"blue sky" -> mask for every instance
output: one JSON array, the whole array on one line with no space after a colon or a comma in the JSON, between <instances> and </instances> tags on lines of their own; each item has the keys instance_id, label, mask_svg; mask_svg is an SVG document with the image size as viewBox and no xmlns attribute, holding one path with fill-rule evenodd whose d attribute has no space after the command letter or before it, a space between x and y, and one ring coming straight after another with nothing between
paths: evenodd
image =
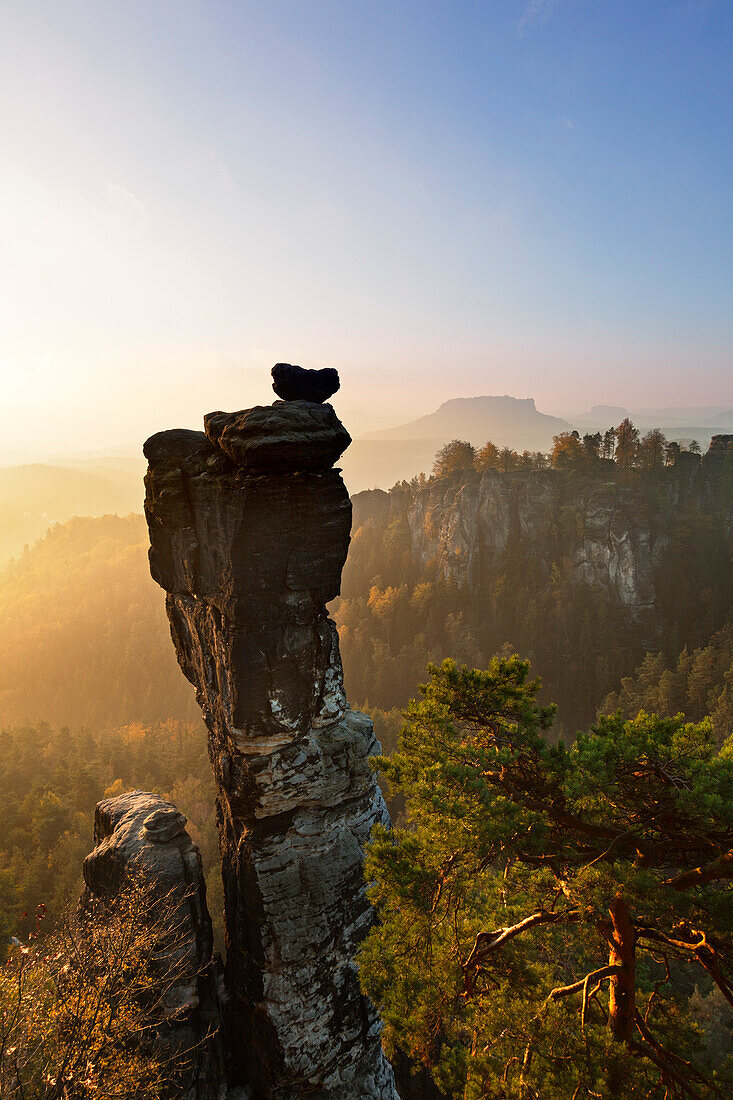
<instances>
[{"instance_id":1,"label":"blue sky","mask_svg":"<svg viewBox=\"0 0 733 1100\"><path fill-rule=\"evenodd\" d=\"M6 399L0 431L7 446L26 436L29 415L49 448L134 442L160 427L197 424L207 410L269 401L267 373L275 360L338 366L343 378L337 407L356 432L414 417L450 397L486 393L534 396L543 410L583 409L596 401L633 406L732 403L733 169L733 5L727 0L425 0L174 2L5 0L0 13L0 355Z\"/></svg>"}]
</instances>

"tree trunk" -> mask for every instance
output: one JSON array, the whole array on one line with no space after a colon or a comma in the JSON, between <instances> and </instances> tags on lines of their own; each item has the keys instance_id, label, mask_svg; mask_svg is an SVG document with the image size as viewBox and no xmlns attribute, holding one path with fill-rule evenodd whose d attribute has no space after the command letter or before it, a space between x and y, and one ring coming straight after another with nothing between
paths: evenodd
<instances>
[{"instance_id":1,"label":"tree trunk","mask_svg":"<svg viewBox=\"0 0 733 1100\"><path fill-rule=\"evenodd\" d=\"M617 1042L629 1042L633 1036L635 1025L635 952L636 934L632 924L628 906L619 891L616 895L610 909L612 928L612 942L609 954L609 965L621 967L621 972L610 978L609 1022L612 1035Z\"/></svg>"}]
</instances>

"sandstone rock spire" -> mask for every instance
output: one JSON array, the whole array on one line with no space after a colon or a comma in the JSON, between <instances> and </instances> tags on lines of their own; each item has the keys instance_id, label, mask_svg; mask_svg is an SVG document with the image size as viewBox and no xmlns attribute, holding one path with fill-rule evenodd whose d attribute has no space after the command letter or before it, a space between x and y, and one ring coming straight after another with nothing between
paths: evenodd
<instances>
[{"instance_id":1,"label":"sandstone rock spire","mask_svg":"<svg viewBox=\"0 0 733 1100\"><path fill-rule=\"evenodd\" d=\"M206 434L174 429L147 440L146 513L150 532L152 577L164 588L174 644L183 672L194 685L209 732L209 749L216 782L227 940L226 985L230 1002L227 1032L230 1084L248 1087L254 1100L295 1100L301 1096L334 1100L397 1100L392 1071L381 1050L379 1020L360 990L353 957L373 918L362 881L363 848L373 823L389 819L367 757L378 749L370 719L349 709L344 692L337 633L324 605L337 595L350 537L351 503L338 470L330 468L351 440L330 405L298 398L233 414L213 413L205 418Z\"/></svg>"}]
</instances>

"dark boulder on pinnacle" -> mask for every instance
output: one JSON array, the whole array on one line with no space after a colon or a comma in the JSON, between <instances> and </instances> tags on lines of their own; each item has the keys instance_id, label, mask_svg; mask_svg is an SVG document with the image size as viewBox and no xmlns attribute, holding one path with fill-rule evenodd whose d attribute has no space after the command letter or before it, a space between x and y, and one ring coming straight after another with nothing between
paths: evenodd
<instances>
[{"instance_id":1,"label":"dark boulder on pinnacle","mask_svg":"<svg viewBox=\"0 0 733 1100\"><path fill-rule=\"evenodd\" d=\"M179 430L159 433L147 441L146 512L151 540L150 561L153 577L166 591L171 632L181 668L194 686L209 732L209 748L216 782L227 940L226 986L228 998L226 1045L230 1086L246 1088L254 1100L397 1100L392 1069L382 1053L378 1015L360 991L354 957L374 918L363 885L363 849L374 823L389 820L368 756L379 750L370 718L350 710L344 692L337 631L325 608L337 594L350 537L351 504L339 472L330 467L351 440L331 407L304 400L301 389L296 399L233 414L215 413L206 417L206 434Z\"/></svg>"},{"instance_id":2,"label":"dark boulder on pinnacle","mask_svg":"<svg viewBox=\"0 0 733 1100\"><path fill-rule=\"evenodd\" d=\"M340 389L339 373L333 368L324 368L319 370L303 368L297 365L278 363L272 368L273 389L278 397L286 401L304 401L322 404Z\"/></svg>"}]
</instances>

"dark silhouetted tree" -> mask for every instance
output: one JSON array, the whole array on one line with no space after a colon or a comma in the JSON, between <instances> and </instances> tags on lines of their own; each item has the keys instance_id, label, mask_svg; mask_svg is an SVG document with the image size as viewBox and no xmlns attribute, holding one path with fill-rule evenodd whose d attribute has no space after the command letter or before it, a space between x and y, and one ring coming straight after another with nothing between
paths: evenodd
<instances>
[{"instance_id":1,"label":"dark silhouetted tree","mask_svg":"<svg viewBox=\"0 0 733 1100\"><path fill-rule=\"evenodd\" d=\"M638 455L639 465L644 469L650 471L663 469L665 462L667 447L667 441L662 431L657 427L647 432L642 438L638 445Z\"/></svg>"}]
</instances>

